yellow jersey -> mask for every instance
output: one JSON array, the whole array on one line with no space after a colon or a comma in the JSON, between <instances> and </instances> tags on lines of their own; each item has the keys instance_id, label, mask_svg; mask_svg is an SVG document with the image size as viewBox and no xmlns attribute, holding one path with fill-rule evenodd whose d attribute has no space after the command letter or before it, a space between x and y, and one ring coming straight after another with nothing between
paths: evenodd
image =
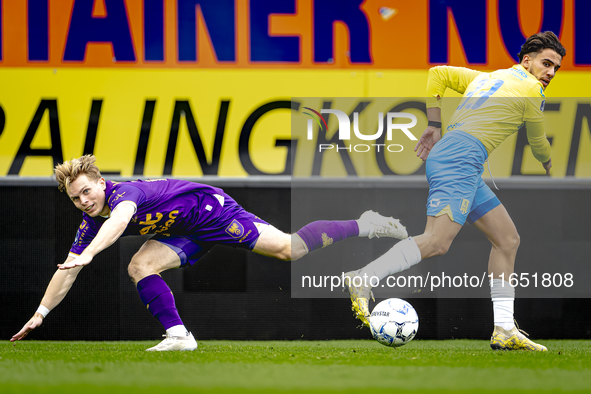
<instances>
[{"instance_id":1,"label":"yellow jersey","mask_svg":"<svg viewBox=\"0 0 591 394\"><path fill-rule=\"evenodd\" d=\"M451 88L459 93L464 94L446 129L448 131L457 129L469 133L482 142L489 155L495 149L507 138L518 130L525 122L532 123L542 123L545 100L542 83L520 65L516 65L508 69L503 69L488 73L459 67L443 66L434 67L430 69L427 87L427 107L441 107L441 101L436 97L442 97L447 87ZM542 158L549 157L549 143L545 148ZM547 140L541 127L542 132L543 140Z\"/></svg>"}]
</instances>

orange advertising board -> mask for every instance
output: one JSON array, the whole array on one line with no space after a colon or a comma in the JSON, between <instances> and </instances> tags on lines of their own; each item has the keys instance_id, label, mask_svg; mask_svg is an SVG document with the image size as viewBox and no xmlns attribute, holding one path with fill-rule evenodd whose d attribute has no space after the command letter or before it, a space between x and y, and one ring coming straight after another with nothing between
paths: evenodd
<instances>
[{"instance_id":1,"label":"orange advertising board","mask_svg":"<svg viewBox=\"0 0 591 394\"><path fill-rule=\"evenodd\" d=\"M329 68L422 69L444 63L481 69L502 69L513 63L525 37L543 30L555 31L567 49L562 70L591 70L591 31L587 19L591 12L591 3L584 0L339 0L110 0L1 0L1 67L68 67L245 68Z\"/></svg>"}]
</instances>

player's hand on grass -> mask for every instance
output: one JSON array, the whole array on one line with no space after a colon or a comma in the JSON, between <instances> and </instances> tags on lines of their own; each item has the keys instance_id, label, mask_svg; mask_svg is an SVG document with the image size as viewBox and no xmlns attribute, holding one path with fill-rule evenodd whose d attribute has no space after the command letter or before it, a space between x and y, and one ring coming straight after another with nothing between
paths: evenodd
<instances>
[{"instance_id":1,"label":"player's hand on grass","mask_svg":"<svg viewBox=\"0 0 591 394\"><path fill-rule=\"evenodd\" d=\"M417 152L417 157L418 157L425 161L434 145L441 139L441 129L432 126L428 126L422 135L415 147L413 151Z\"/></svg>"},{"instance_id":2,"label":"player's hand on grass","mask_svg":"<svg viewBox=\"0 0 591 394\"><path fill-rule=\"evenodd\" d=\"M546 171L546 175L550 175L550 170L552 167L552 162L550 158L548 161L542 164L544 168Z\"/></svg>"},{"instance_id":3,"label":"player's hand on grass","mask_svg":"<svg viewBox=\"0 0 591 394\"><path fill-rule=\"evenodd\" d=\"M61 270L69 269L74 268L79 266L83 266L87 265L92 261L92 257L87 255L82 254L71 261L63 263L64 264L58 264L58 268Z\"/></svg>"},{"instance_id":4,"label":"player's hand on grass","mask_svg":"<svg viewBox=\"0 0 591 394\"><path fill-rule=\"evenodd\" d=\"M33 317L28 321L18 333L13 336L10 340L12 342L19 340L21 340L27 336L29 332L38 327L42 324L43 320L43 316L39 313L35 313Z\"/></svg>"}]
</instances>

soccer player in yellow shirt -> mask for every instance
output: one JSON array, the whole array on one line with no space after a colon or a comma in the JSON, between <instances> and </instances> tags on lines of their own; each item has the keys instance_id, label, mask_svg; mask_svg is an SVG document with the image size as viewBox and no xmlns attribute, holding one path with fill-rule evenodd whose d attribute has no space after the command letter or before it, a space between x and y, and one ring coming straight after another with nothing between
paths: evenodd
<instances>
[{"instance_id":1,"label":"soccer player in yellow shirt","mask_svg":"<svg viewBox=\"0 0 591 394\"><path fill-rule=\"evenodd\" d=\"M519 349L546 352L546 347L528 340L515 325L513 316L514 288L506 281L513 272L515 259L520 240L517 230L505 207L481 178L488 155L525 123L529 143L536 159L541 162L548 175L552 166L549 145L543 127L544 91L554 77L566 52L554 33L548 31L528 37L519 54L520 63L510 68L487 73L459 67L441 66L430 69L427 87L427 112L429 124L415 148L418 157L426 161L426 172L429 185L426 227L424 233L401 241L383 255L360 270L346 274L349 278L348 286L356 316L367 326L369 314L368 303L371 296L371 286L363 281L351 279L357 276L383 278L405 270L427 258L445 254L466 220L482 231L492 244L488 267L493 279L490 284L494 316L494 330L491 340L491 349ZM447 87L464 95L452 117L445 136L441 137L441 99Z\"/></svg>"}]
</instances>

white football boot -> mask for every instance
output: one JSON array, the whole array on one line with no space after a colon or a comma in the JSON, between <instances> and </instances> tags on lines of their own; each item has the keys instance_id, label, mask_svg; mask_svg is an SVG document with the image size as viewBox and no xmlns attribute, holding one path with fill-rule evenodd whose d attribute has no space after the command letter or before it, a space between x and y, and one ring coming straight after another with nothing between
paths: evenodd
<instances>
[{"instance_id":1,"label":"white football boot","mask_svg":"<svg viewBox=\"0 0 591 394\"><path fill-rule=\"evenodd\" d=\"M374 211L368 210L362 214L358 220L363 228L369 228L370 230L368 237L371 239L375 237L379 238L382 237L387 237L401 239L409 238L406 228L400 222L400 221L391 217L385 217Z\"/></svg>"},{"instance_id":2,"label":"white football boot","mask_svg":"<svg viewBox=\"0 0 591 394\"><path fill-rule=\"evenodd\" d=\"M157 345L153 347L145 350L148 351L191 351L196 350L198 346L196 341L191 332L186 337L172 336L168 334L164 335L165 339Z\"/></svg>"}]
</instances>

